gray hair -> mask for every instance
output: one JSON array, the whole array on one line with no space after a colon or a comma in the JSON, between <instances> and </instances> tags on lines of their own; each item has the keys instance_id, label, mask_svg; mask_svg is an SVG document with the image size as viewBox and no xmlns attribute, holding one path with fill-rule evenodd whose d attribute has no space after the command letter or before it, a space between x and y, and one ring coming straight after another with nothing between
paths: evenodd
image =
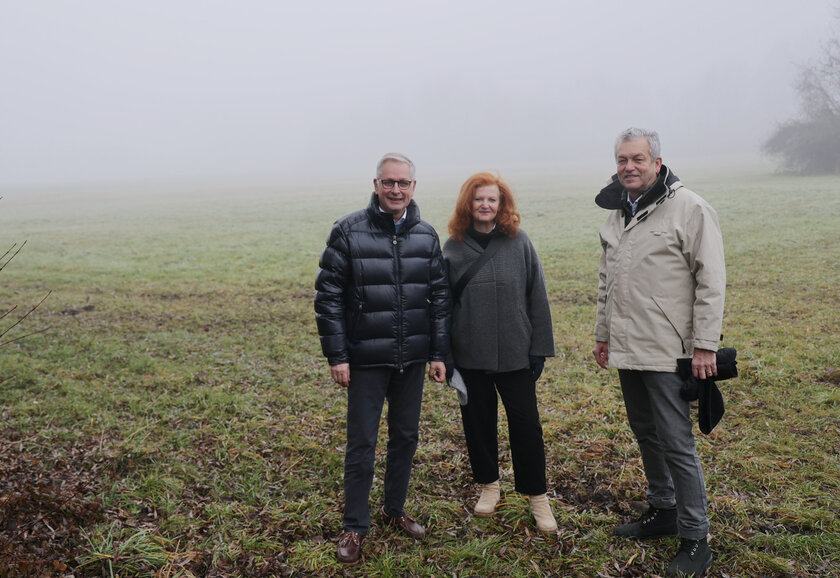
<instances>
[{"instance_id":1,"label":"gray hair","mask_svg":"<svg viewBox=\"0 0 840 578\"><path fill-rule=\"evenodd\" d=\"M393 152L391 153L385 153L379 161L376 168L376 178L380 180L382 173L382 167L387 162L396 162L409 165L410 170L410 179L415 181L415 165L408 157L402 154Z\"/></svg>"},{"instance_id":2,"label":"gray hair","mask_svg":"<svg viewBox=\"0 0 840 578\"><path fill-rule=\"evenodd\" d=\"M620 133L615 142L615 156L617 157L618 148L621 143L639 138L646 138L649 144L649 153L653 161L661 157L661 148L659 135L656 131L633 127L631 127Z\"/></svg>"}]
</instances>

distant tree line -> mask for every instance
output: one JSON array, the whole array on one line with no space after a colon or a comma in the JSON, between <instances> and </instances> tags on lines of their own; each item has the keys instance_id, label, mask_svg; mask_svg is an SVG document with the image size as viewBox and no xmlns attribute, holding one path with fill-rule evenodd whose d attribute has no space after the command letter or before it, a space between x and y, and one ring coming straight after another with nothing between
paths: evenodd
<instances>
[{"instance_id":1,"label":"distant tree line","mask_svg":"<svg viewBox=\"0 0 840 578\"><path fill-rule=\"evenodd\" d=\"M800 115L796 118L779 124L771 135L762 145L762 152L776 159L784 170L802 174L840 174L840 32L836 30L833 36L825 43L823 56L802 68L796 84L796 89L800 102ZM840 4L838 4L835 22L840 29Z\"/></svg>"}]
</instances>

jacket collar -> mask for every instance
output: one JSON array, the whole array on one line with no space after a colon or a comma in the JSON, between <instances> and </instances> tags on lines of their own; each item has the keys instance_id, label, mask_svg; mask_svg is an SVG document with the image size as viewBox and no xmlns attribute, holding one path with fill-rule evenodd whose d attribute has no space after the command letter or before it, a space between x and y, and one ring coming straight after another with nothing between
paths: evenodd
<instances>
[{"instance_id":1,"label":"jacket collar","mask_svg":"<svg viewBox=\"0 0 840 578\"><path fill-rule=\"evenodd\" d=\"M373 192L371 198L367 211L371 221L381 228L392 233L395 231L395 227L392 215L388 213L383 213L380 209L378 198L375 192ZM415 225L420 222L420 214L418 206L412 198L406 209L407 213L403 224L399 231L407 231Z\"/></svg>"},{"instance_id":2,"label":"jacket collar","mask_svg":"<svg viewBox=\"0 0 840 578\"><path fill-rule=\"evenodd\" d=\"M683 186L678 177L666 166L662 165L658 179L650 189L640 198L638 208L639 210L657 200L664 194L675 191ZM619 182L617 174L611 176L609 184L600 191L595 200L599 207L610 210L624 209L627 203L627 192Z\"/></svg>"}]
</instances>

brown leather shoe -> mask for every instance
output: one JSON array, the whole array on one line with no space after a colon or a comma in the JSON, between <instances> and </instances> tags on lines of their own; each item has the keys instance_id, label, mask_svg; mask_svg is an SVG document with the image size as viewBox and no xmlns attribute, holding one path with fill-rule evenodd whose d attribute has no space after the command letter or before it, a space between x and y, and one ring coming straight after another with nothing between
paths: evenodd
<instances>
[{"instance_id":1,"label":"brown leather shoe","mask_svg":"<svg viewBox=\"0 0 840 578\"><path fill-rule=\"evenodd\" d=\"M395 526L411 537L417 539L422 539L425 535L425 529L415 520L406 514L400 517L393 517L388 515L382 507L381 513L384 521L387 524Z\"/></svg>"},{"instance_id":2,"label":"brown leather shoe","mask_svg":"<svg viewBox=\"0 0 840 578\"><path fill-rule=\"evenodd\" d=\"M340 536L338 541L337 558L340 563L347 565L353 565L359 562L362 556L362 544L364 540L364 536L358 533L351 531L346 531Z\"/></svg>"}]
</instances>

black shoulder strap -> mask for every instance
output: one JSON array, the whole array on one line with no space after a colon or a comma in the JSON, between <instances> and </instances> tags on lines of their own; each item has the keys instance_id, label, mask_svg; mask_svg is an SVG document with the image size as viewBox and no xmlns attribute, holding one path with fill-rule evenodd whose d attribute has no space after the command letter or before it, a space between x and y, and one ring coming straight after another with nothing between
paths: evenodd
<instances>
[{"instance_id":1,"label":"black shoulder strap","mask_svg":"<svg viewBox=\"0 0 840 578\"><path fill-rule=\"evenodd\" d=\"M497 239L493 236L484 251L479 257L458 280L458 281L452 289L452 294L454 303L458 301L465 287L472 278L493 256L497 251L501 243Z\"/></svg>"}]
</instances>

